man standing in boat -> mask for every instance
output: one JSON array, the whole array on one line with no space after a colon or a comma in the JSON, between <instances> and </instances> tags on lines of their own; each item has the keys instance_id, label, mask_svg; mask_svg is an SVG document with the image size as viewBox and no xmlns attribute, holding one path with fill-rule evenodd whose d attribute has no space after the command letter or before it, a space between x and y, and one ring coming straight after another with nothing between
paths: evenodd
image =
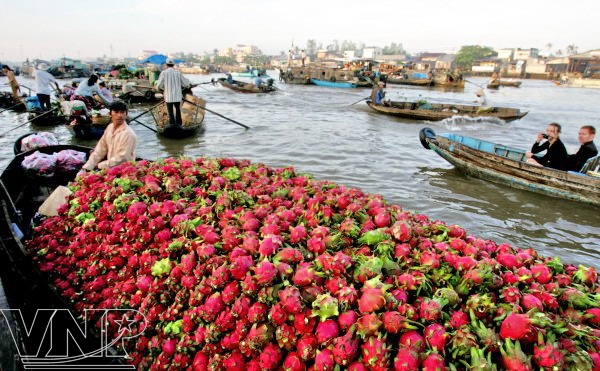
<instances>
[{"instance_id":1,"label":"man standing in boat","mask_svg":"<svg viewBox=\"0 0 600 371\"><path fill-rule=\"evenodd\" d=\"M126 120L128 113L127 105L121 101L115 101L109 106L111 119L112 123L108 125L88 160L83 166L82 171L98 169L106 169L128 161L133 161L135 157L137 142L137 137L133 130L127 125Z\"/></svg>"},{"instance_id":2,"label":"man standing in boat","mask_svg":"<svg viewBox=\"0 0 600 371\"><path fill-rule=\"evenodd\" d=\"M567 170L576 171L580 171L585 163L589 158L594 157L598 155L598 151L593 141L595 137L595 127L590 125L586 125L581 127L578 134L578 138L581 145L576 153L567 157Z\"/></svg>"},{"instance_id":3,"label":"man standing in boat","mask_svg":"<svg viewBox=\"0 0 600 371\"><path fill-rule=\"evenodd\" d=\"M183 98L182 89L191 87L191 82L181 74L182 73L174 68L174 60L170 58L166 60L167 69L161 72L157 81L157 89L164 91L164 99L166 103L168 115L169 115L170 125L182 126L181 106L181 102Z\"/></svg>"},{"instance_id":4,"label":"man standing in boat","mask_svg":"<svg viewBox=\"0 0 600 371\"><path fill-rule=\"evenodd\" d=\"M43 110L51 110L51 94L50 83L55 83L56 91L60 92L60 89L56 79L49 73L47 71L49 67L46 63L40 63L37 67L33 74L33 76L36 82L36 90L38 99Z\"/></svg>"}]
</instances>

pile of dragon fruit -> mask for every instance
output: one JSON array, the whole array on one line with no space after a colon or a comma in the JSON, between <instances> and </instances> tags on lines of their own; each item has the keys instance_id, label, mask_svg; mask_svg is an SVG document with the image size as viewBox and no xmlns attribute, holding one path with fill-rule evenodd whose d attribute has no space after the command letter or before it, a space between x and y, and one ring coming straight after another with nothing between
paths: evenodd
<instances>
[{"instance_id":1,"label":"pile of dragon fruit","mask_svg":"<svg viewBox=\"0 0 600 371\"><path fill-rule=\"evenodd\" d=\"M600 370L600 291L595 268L562 264L558 258L542 257L532 249L521 249L468 235L464 229L386 203L382 197L298 173L292 168L272 168L242 159L171 159L126 163L107 170L81 175L69 186L74 192L57 216L44 220L27 246L38 266L80 314L87 308L130 308L145 314L146 326L133 326L140 336L124 343L131 361L138 369L241 370L499 370Z\"/></svg>"}]
</instances>

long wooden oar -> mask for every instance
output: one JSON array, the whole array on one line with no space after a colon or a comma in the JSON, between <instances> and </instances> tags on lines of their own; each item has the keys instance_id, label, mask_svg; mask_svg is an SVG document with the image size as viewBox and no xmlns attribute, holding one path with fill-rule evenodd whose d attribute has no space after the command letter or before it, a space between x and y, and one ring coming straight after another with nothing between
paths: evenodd
<instances>
[{"instance_id":1,"label":"long wooden oar","mask_svg":"<svg viewBox=\"0 0 600 371\"><path fill-rule=\"evenodd\" d=\"M136 116L126 120L129 122L134 121L151 130L155 132L157 132L158 131L146 125L137 119L142 116L150 112L157 107L163 104L164 102L165 101L161 101L161 102L153 106L147 110Z\"/></svg>"},{"instance_id":2,"label":"long wooden oar","mask_svg":"<svg viewBox=\"0 0 600 371\"><path fill-rule=\"evenodd\" d=\"M355 102L350 105L351 106L356 104L362 101L371 98L369 97L365 97L367 98L363 98L358 101Z\"/></svg>"},{"instance_id":3,"label":"long wooden oar","mask_svg":"<svg viewBox=\"0 0 600 371\"><path fill-rule=\"evenodd\" d=\"M245 128L245 129L249 129L251 128L239 122L229 118L223 115L211 110L196 104L193 102L184 99L184 101L193 105L199 108L212 113L227 120L232 122Z\"/></svg>"},{"instance_id":4,"label":"long wooden oar","mask_svg":"<svg viewBox=\"0 0 600 371\"><path fill-rule=\"evenodd\" d=\"M27 121L7 131L0 134L0 137L4 136L6 134L23 126L31 122L36 120L41 117L46 115L58 109L60 107L57 107L38 115L34 118Z\"/></svg>"},{"instance_id":5,"label":"long wooden oar","mask_svg":"<svg viewBox=\"0 0 600 371\"><path fill-rule=\"evenodd\" d=\"M470 81L467 79L465 79L465 81L477 86L480 88L482 88L487 82L482 83L484 84L479 85Z\"/></svg>"},{"instance_id":6,"label":"long wooden oar","mask_svg":"<svg viewBox=\"0 0 600 371\"><path fill-rule=\"evenodd\" d=\"M0 110L0 113L5 112L5 111L13 109L13 108L19 106L17 105L25 104L21 102L18 103L12 106L2 110L1 112Z\"/></svg>"},{"instance_id":7,"label":"long wooden oar","mask_svg":"<svg viewBox=\"0 0 600 371\"><path fill-rule=\"evenodd\" d=\"M150 130L156 133L158 132L157 130L148 126L135 118L129 120L131 121L129 122L134 121L145 127Z\"/></svg>"}]
</instances>

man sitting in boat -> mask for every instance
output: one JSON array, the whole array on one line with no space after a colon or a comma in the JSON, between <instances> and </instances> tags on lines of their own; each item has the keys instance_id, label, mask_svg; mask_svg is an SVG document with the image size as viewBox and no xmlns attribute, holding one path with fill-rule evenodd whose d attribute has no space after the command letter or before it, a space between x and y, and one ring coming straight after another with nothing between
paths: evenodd
<instances>
[{"instance_id":1,"label":"man sitting in boat","mask_svg":"<svg viewBox=\"0 0 600 371\"><path fill-rule=\"evenodd\" d=\"M475 101L480 106L477 111L478 114L483 113L485 113L493 111L494 107L489 105L489 101L487 100L484 91L481 89L477 89L475 93L477 97Z\"/></svg>"},{"instance_id":2,"label":"man sitting in boat","mask_svg":"<svg viewBox=\"0 0 600 371\"><path fill-rule=\"evenodd\" d=\"M536 140L532 147L531 151L526 152L527 162L531 164L547 167L560 170L565 170L565 165L568 154L564 145L559 137L561 130L561 126L557 123L550 123L546 129L546 133L538 133ZM537 156L533 155L545 151L547 152L544 156Z\"/></svg>"},{"instance_id":3,"label":"man sitting in boat","mask_svg":"<svg viewBox=\"0 0 600 371\"><path fill-rule=\"evenodd\" d=\"M263 80L261 76L263 74L259 73L257 77L255 78L254 83L257 88L261 88L265 81Z\"/></svg>"},{"instance_id":4,"label":"man sitting in boat","mask_svg":"<svg viewBox=\"0 0 600 371\"><path fill-rule=\"evenodd\" d=\"M127 125L126 120L128 112L127 105L121 101L116 101L111 104L109 108L110 110L111 122L106 129L82 170L106 169L128 161L134 161L137 143L137 137L133 130Z\"/></svg>"},{"instance_id":5,"label":"man sitting in boat","mask_svg":"<svg viewBox=\"0 0 600 371\"><path fill-rule=\"evenodd\" d=\"M234 81L232 77L231 73L227 73L226 75L226 79L227 83L234 84Z\"/></svg>"},{"instance_id":6,"label":"man sitting in boat","mask_svg":"<svg viewBox=\"0 0 600 371\"><path fill-rule=\"evenodd\" d=\"M581 145L576 153L567 157L567 170L576 171L580 171L585 163L589 158L594 157L598 155L598 151L593 141L595 136L595 127L590 125L585 125L580 128L578 135L578 139Z\"/></svg>"},{"instance_id":7,"label":"man sitting in boat","mask_svg":"<svg viewBox=\"0 0 600 371\"><path fill-rule=\"evenodd\" d=\"M373 87L371 94L371 100L373 104L378 105L389 105L386 103L390 102L384 100L385 95L385 91L383 90L385 86L385 84L383 81L379 81L377 85Z\"/></svg>"}]
</instances>

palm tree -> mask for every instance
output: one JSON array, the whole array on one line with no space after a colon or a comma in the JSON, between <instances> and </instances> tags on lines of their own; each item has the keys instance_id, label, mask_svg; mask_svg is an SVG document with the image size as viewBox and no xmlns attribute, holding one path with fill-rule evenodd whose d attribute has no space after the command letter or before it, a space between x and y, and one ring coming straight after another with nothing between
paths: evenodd
<instances>
[{"instance_id":1,"label":"palm tree","mask_svg":"<svg viewBox=\"0 0 600 371\"><path fill-rule=\"evenodd\" d=\"M555 54L560 57L561 55L562 57L563 53L561 49L559 49L555 51Z\"/></svg>"},{"instance_id":2,"label":"palm tree","mask_svg":"<svg viewBox=\"0 0 600 371\"><path fill-rule=\"evenodd\" d=\"M553 44L550 42L546 44L547 49L549 54L551 53L551 51Z\"/></svg>"},{"instance_id":3,"label":"palm tree","mask_svg":"<svg viewBox=\"0 0 600 371\"><path fill-rule=\"evenodd\" d=\"M568 55L576 54L578 50L578 47L576 45L572 44L568 46L566 50Z\"/></svg>"}]
</instances>

